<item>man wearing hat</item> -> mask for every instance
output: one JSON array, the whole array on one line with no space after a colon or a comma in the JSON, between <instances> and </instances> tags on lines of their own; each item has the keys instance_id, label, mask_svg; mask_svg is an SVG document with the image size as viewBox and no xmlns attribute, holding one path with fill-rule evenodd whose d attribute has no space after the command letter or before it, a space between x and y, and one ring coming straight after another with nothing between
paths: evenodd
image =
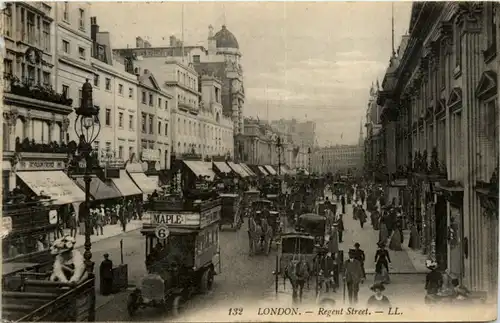
<instances>
[{"instance_id":1,"label":"man wearing hat","mask_svg":"<svg viewBox=\"0 0 500 323\"><path fill-rule=\"evenodd\" d=\"M337 227L339 243L342 243L343 241L343 231L345 230L344 225L343 218L343 214L339 214L336 223L333 225Z\"/></svg>"},{"instance_id":2,"label":"man wearing hat","mask_svg":"<svg viewBox=\"0 0 500 323\"><path fill-rule=\"evenodd\" d=\"M349 259L345 261L344 268L344 280L347 286L348 292L349 302L352 306L358 302L359 285L364 282L364 276L362 266L360 262L355 259L356 253L355 249L350 249L348 253Z\"/></svg>"},{"instance_id":3,"label":"man wearing hat","mask_svg":"<svg viewBox=\"0 0 500 323\"><path fill-rule=\"evenodd\" d=\"M100 271L101 289L100 291L102 295L106 296L112 293L113 275L112 268L113 270L113 264L111 260L109 258L109 254L105 252L104 256L104 260L101 262L100 267Z\"/></svg>"}]
</instances>

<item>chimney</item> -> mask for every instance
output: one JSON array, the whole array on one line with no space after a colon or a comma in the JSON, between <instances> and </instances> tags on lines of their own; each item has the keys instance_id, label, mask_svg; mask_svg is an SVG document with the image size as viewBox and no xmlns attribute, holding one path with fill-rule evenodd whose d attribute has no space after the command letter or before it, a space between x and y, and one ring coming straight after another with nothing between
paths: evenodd
<instances>
[{"instance_id":1,"label":"chimney","mask_svg":"<svg viewBox=\"0 0 500 323\"><path fill-rule=\"evenodd\" d=\"M136 48L143 48L144 46L144 40L140 37L136 37Z\"/></svg>"},{"instance_id":2,"label":"chimney","mask_svg":"<svg viewBox=\"0 0 500 323\"><path fill-rule=\"evenodd\" d=\"M97 25L97 18L95 17L91 17L91 38L93 42L96 42L97 40L97 33L99 33L99 25Z\"/></svg>"},{"instance_id":3,"label":"chimney","mask_svg":"<svg viewBox=\"0 0 500 323\"><path fill-rule=\"evenodd\" d=\"M176 41L177 43L176 37L173 35L172 35L169 37L170 41L170 45L171 47L175 47L176 45Z\"/></svg>"}]
</instances>

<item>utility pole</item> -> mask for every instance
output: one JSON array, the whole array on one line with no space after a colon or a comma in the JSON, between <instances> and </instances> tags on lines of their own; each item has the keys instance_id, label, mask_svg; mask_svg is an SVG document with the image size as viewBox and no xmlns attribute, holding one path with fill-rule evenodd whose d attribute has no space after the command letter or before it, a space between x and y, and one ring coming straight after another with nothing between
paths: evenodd
<instances>
[{"instance_id":1,"label":"utility pole","mask_svg":"<svg viewBox=\"0 0 500 323\"><path fill-rule=\"evenodd\" d=\"M282 141L280 136L278 136L277 139L276 146L278 150L278 174L280 186L280 195L282 192L282 188L281 169L281 155Z\"/></svg>"}]
</instances>

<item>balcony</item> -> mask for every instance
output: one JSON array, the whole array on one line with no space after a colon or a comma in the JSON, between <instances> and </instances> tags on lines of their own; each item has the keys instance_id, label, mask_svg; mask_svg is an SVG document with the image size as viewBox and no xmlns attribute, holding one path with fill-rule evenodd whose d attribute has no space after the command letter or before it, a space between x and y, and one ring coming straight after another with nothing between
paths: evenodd
<instances>
[{"instance_id":1,"label":"balcony","mask_svg":"<svg viewBox=\"0 0 500 323\"><path fill-rule=\"evenodd\" d=\"M42 153L63 154L67 154L75 150L76 150L76 143L73 141L67 144L63 143L60 144L54 141L49 143L37 143L34 139L30 140L26 137L22 142L18 136L16 139L15 152L26 153Z\"/></svg>"},{"instance_id":2,"label":"balcony","mask_svg":"<svg viewBox=\"0 0 500 323\"><path fill-rule=\"evenodd\" d=\"M181 111L182 110L195 114L198 114L199 112L199 107L196 106L192 104L185 102L180 102L178 103L178 107Z\"/></svg>"},{"instance_id":3,"label":"balcony","mask_svg":"<svg viewBox=\"0 0 500 323\"><path fill-rule=\"evenodd\" d=\"M50 108L55 111L67 114L72 111L73 100L66 97L66 95L55 92L51 86L47 85L36 84L33 82L26 80L22 82L17 77L10 74L4 75L6 81L4 91L4 99L15 102L20 101L25 104L40 106L39 101L47 102L47 108Z\"/></svg>"}]
</instances>

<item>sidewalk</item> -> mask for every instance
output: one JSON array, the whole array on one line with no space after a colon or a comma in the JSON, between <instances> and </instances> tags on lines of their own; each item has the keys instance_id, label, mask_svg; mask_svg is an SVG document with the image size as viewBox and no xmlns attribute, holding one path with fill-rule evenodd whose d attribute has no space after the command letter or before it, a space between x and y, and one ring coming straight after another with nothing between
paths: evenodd
<instances>
[{"instance_id":1,"label":"sidewalk","mask_svg":"<svg viewBox=\"0 0 500 323\"><path fill-rule=\"evenodd\" d=\"M127 224L125 233L122 229L121 224L109 225L104 226L103 231L104 235L92 235L91 240L92 244L110 238L123 234L128 232L137 230L141 228L144 220L132 220ZM80 248L84 246L85 236L81 234L76 234L76 243L75 248ZM65 229L63 233L70 235L70 229Z\"/></svg>"},{"instance_id":2,"label":"sidewalk","mask_svg":"<svg viewBox=\"0 0 500 323\"><path fill-rule=\"evenodd\" d=\"M353 213L352 203L346 206L346 213L343 218L345 230L344 232L343 243L339 244L339 248L344 251L344 259L347 259L349 249L354 248L354 243L359 242L366 255L365 269L367 274L373 274L375 271L375 254L377 249L377 245L379 232L373 229L369 222L365 223L364 228L361 228L359 221L354 220L352 215ZM415 252L403 244L403 251L396 251L388 249L391 260L391 264L389 264L389 272L392 274L410 274L427 273L428 271L425 267L425 259L423 262ZM340 202L337 202L337 210L341 210ZM404 242L407 244L408 236L405 236Z\"/></svg>"}]
</instances>

